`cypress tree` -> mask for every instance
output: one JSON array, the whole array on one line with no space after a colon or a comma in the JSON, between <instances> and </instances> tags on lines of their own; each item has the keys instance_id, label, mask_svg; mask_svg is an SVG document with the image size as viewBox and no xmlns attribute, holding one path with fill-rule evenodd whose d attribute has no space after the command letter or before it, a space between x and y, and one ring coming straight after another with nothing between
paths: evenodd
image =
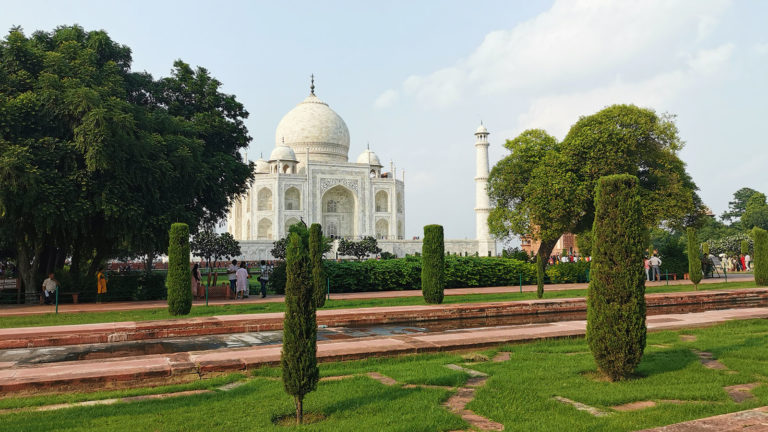
<instances>
[{"instance_id":1,"label":"cypress tree","mask_svg":"<svg viewBox=\"0 0 768 432\"><path fill-rule=\"evenodd\" d=\"M167 287L168 291L167 296L168 307L170 315L185 315L189 313L192 305L190 256L189 235L189 228L187 224L181 223L173 223L170 228L169 237Z\"/></svg>"},{"instance_id":2,"label":"cypress tree","mask_svg":"<svg viewBox=\"0 0 768 432\"><path fill-rule=\"evenodd\" d=\"M689 270L689 278L694 285L696 290L698 289L698 285L702 279L701 258L697 246L696 230L692 227L687 227L687 247Z\"/></svg>"},{"instance_id":3,"label":"cypress tree","mask_svg":"<svg viewBox=\"0 0 768 432\"><path fill-rule=\"evenodd\" d=\"M285 295L286 309L284 317L283 344L281 354L282 377L285 391L295 399L297 425L303 423L303 399L306 394L316 389L319 378L316 355L317 348L316 343L316 313L310 260L308 252L308 245L299 233L290 233L286 254L286 280Z\"/></svg>"},{"instance_id":4,"label":"cypress tree","mask_svg":"<svg viewBox=\"0 0 768 432\"><path fill-rule=\"evenodd\" d=\"M537 278L537 297L542 299L544 291L544 266L541 256L537 254L536 262Z\"/></svg>"},{"instance_id":5,"label":"cypress tree","mask_svg":"<svg viewBox=\"0 0 768 432\"><path fill-rule=\"evenodd\" d=\"M422 259L421 280L423 297L427 303L439 304L443 302L445 281L444 249L443 227L440 225L426 225L424 228L424 238L422 248Z\"/></svg>"},{"instance_id":6,"label":"cypress tree","mask_svg":"<svg viewBox=\"0 0 768 432\"><path fill-rule=\"evenodd\" d=\"M646 328L645 279L642 264L644 251L648 243L647 231L642 219L641 202L638 195L637 177L629 175L613 175L599 178L595 193L595 218L593 228L594 239L592 252L591 277L587 300L587 340L599 370L613 380L620 380L631 374L641 359L646 342Z\"/></svg>"},{"instance_id":7,"label":"cypress tree","mask_svg":"<svg viewBox=\"0 0 768 432\"><path fill-rule=\"evenodd\" d=\"M322 242L323 238L321 224L313 223L309 229L309 253L312 269L312 277L313 281L315 306L318 308L323 307L326 299L326 282L325 273L323 265L322 252Z\"/></svg>"},{"instance_id":8,"label":"cypress tree","mask_svg":"<svg viewBox=\"0 0 768 432\"><path fill-rule=\"evenodd\" d=\"M754 227L752 232L754 257L753 258L754 275L756 286L768 286L768 231L758 227Z\"/></svg>"},{"instance_id":9,"label":"cypress tree","mask_svg":"<svg viewBox=\"0 0 768 432\"><path fill-rule=\"evenodd\" d=\"M708 242L705 242L701 244L702 251L705 256L708 256L710 251L709 245Z\"/></svg>"}]
</instances>

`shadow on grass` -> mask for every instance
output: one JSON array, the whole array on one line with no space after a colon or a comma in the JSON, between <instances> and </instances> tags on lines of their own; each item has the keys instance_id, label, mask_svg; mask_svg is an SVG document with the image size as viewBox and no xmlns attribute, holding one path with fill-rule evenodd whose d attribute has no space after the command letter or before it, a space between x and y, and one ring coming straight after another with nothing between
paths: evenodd
<instances>
[{"instance_id":1,"label":"shadow on grass","mask_svg":"<svg viewBox=\"0 0 768 432\"><path fill-rule=\"evenodd\" d=\"M333 414L339 412L352 411L357 410L367 405L383 404L388 405L393 402L409 395L415 391L419 391L419 389L405 389L399 386L385 386L383 383L375 386L376 392L360 397L352 397L340 400L329 405L323 408L323 412L329 417Z\"/></svg>"},{"instance_id":2,"label":"shadow on grass","mask_svg":"<svg viewBox=\"0 0 768 432\"><path fill-rule=\"evenodd\" d=\"M689 349L681 348L671 349L645 353L636 371L635 375L639 378L645 378L655 375L683 370L691 364L699 361L698 357Z\"/></svg>"}]
</instances>

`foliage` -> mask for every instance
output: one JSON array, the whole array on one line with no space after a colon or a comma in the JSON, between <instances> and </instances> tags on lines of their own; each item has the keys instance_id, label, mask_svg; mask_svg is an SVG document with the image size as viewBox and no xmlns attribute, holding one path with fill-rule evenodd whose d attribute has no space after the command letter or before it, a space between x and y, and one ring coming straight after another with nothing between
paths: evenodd
<instances>
[{"instance_id":1,"label":"foliage","mask_svg":"<svg viewBox=\"0 0 768 432\"><path fill-rule=\"evenodd\" d=\"M754 254L753 261L755 282L757 286L768 286L768 231L758 227L752 229L752 236L754 240Z\"/></svg>"},{"instance_id":2,"label":"foliage","mask_svg":"<svg viewBox=\"0 0 768 432\"><path fill-rule=\"evenodd\" d=\"M168 306L169 312L173 315L185 315L189 314L192 304L191 281L190 263L189 258L190 254L189 239L189 228L186 224L180 223L174 223L171 227L169 235L170 242L168 249L168 273L167 277L168 293Z\"/></svg>"},{"instance_id":3,"label":"foliage","mask_svg":"<svg viewBox=\"0 0 768 432\"><path fill-rule=\"evenodd\" d=\"M316 389L319 378L316 354L317 349L316 340L317 327L311 263L307 241L299 232L291 232L286 253L286 286L285 299L286 309L283 328L283 343L281 354L282 377L285 391L294 397L296 406L297 423L301 425L303 418L303 399L306 394Z\"/></svg>"},{"instance_id":4,"label":"foliage","mask_svg":"<svg viewBox=\"0 0 768 432\"><path fill-rule=\"evenodd\" d=\"M747 234L742 233L723 238L719 240L709 242L710 253L717 255L722 254L733 255L737 255L741 248L742 241L747 240L751 246L753 242Z\"/></svg>"},{"instance_id":5,"label":"foliage","mask_svg":"<svg viewBox=\"0 0 768 432\"><path fill-rule=\"evenodd\" d=\"M687 227L687 251L689 267L689 278L697 290L702 277L702 258L699 252L696 231L694 227Z\"/></svg>"},{"instance_id":6,"label":"foliage","mask_svg":"<svg viewBox=\"0 0 768 432\"><path fill-rule=\"evenodd\" d=\"M749 254L750 244L748 240L746 239L745 239L741 241L741 243L740 250L741 254L745 255Z\"/></svg>"},{"instance_id":7,"label":"foliage","mask_svg":"<svg viewBox=\"0 0 768 432\"><path fill-rule=\"evenodd\" d=\"M309 255L310 259L314 294L315 307L319 308L324 306L326 297L326 278L323 263L322 240L323 238L321 224L313 223L309 229Z\"/></svg>"},{"instance_id":8,"label":"foliage","mask_svg":"<svg viewBox=\"0 0 768 432\"><path fill-rule=\"evenodd\" d=\"M273 248L269 251L273 257L283 260L286 256L286 249L290 233L295 232L299 233L303 236L309 236L306 225L303 221L295 224L289 227L289 231L286 236L273 242ZM322 253L323 255L332 249L332 241L329 237L322 236Z\"/></svg>"},{"instance_id":9,"label":"foliage","mask_svg":"<svg viewBox=\"0 0 768 432\"><path fill-rule=\"evenodd\" d=\"M708 256L710 252L709 242L705 242L701 244L701 248L702 252L705 256Z\"/></svg>"},{"instance_id":10,"label":"foliage","mask_svg":"<svg viewBox=\"0 0 768 432\"><path fill-rule=\"evenodd\" d=\"M170 222L185 222L195 230L200 224L212 223L224 217L234 197L244 192L253 172L238 152L250 142L243 120L248 114L233 96L220 93L221 84L202 68L194 69L180 60L175 62L170 76L156 81L148 73L131 71L131 49L112 41L104 31L87 31L77 26L61 26L50 32L37 31L29 37L16 27L0 42L0 206L0 233L13 233L11 240L26 289L34 297L44 260L61 270L65 257L71 257L72 277L92 277L99 266L110 257L128 252L150 255L166 251Z\"/></svg>"},{"instance_id":11,"label":"foliage","mask_svg":"<svg viewBox=\"0 0 768 432\"><path fill-rule=\"evenodd\" d=\"M514 259L525 262L530 260L531 258L528 253L518 247L508 249L502 249L502 257L505 258Z\"/></svg>"},{"instance_id":12,"label":"foliage","mask_svg":"<svg viewBox=\"0 0 768 432\"><path fill-rule=\"evenodd\" d=\"M395 259L398 257L395 254L387 251L383 251L382 253L381 251L380 258L383 260Z\"/></svg>"},{"instance_id":13,"label":"foliage","mask_svg":"<svg viewBox=\"0 0 768 432\"><path fill-rule=\"evenodd\" d=\"M744 187L734 193L733 200L729 202L729 209L721 215L721 219L728 221L737 220L742 217L742 216L746 210L748 201L755 194L759 192L750 188Z\"/></svg>"},{"instance_id":14,"label":"foliage","mask_svg":"<svg viewBox=\"0 0 768 432\"><path fill-rule=\"evenodd\" d=\"M216 262L222 258L229 259L233 257L241 255L241 248L239 242L229 233L224 233L218 234L209 229L205 229L194 236L191 242L192 255L206 259L210 268L210 263L212 259Z\"/></svg>"},{"instance_id":15,"label":"foliage","mask_svg":"<svg viewBox=\"0 0 768 432\"><path fill-rule=\"evenodd\" d=\"M615 381L627 378L638 365L642 357L646 341L646 329L645 280L641 264L648 236L642 216L638 182L636 177L624 174L603 177L598 182L595 194L595 216L593 230L593 255L591 279L587 301L587 340L599 370Z\"/></svg>"},{"instance_id":16,"label":"foliage","mask_svg":"<svg viewBox=\"0 0 768 432\"><path fill-rule=\"evenodd\" d=\"M766 203L766 195L758 192L752 195L747 202L746 209L741 218L741 224L744 229L749 230L755 227L757 227L768 230L768 203Z\"/></svg>"},{"instance_id":17,"label":"foliage","mask_svg":"<svg viewBox=\"0 0 768 432\"><path fill-rule=\"evenodd\" d=\"M579 262L565 263L560 263L556 265L550 266L546 269L546 274L552 283L576 283L587 282L587 273L590 268L590 263L585 261L577 261Z\"/></svg>"},{"instance_id":18,"label":"foliage","mask_svg":"<svg viewBox=\"0 0 768 432\"><path fill-rule=\"evenodd\" d=\"M659 258L662 260L661 271L661 279L666 278L668 273L671 279L676 275L680 277L685 273L689 272L686 250L686 237L679 231L673 231L655 228L651 231L652 249L658 251Z\"/></svg>"},{"instance_id":19,"label":"foliage","mask_svg":"<svg viewBox=\"0 0 768 432\"><path fill-rule=\"evenodd\" d=\"M443 227L440 225L426 225L424 228L424 237L422 245L422 254L421 285L423 297L427 303L438 304L442 303L444 295L445 281L445 256Z\"/></svg>"},{"instance_id":20,"label":"foliage","mask_svg":"<svg viewBox=\"0 0 768 432\"><path fill-rule=\"evenodd\" d=\"M338 253L345 256L353 256L360 260L371 255L375 255L381 252L381 250L378 246L376 237L366 236L359 241L348 240L343 238L339 240Z\"/></svg>"},{"instance_id":21,"label":"foliage","mask_svg":"<svg viewBox=\"0 0 768 432\"><path fill-rule=\"evenodd\" d=\"M578 120L561 143L541 130L528 130L504 145L512 153L497 163L490 173L488 191L495 208L489 216L489 228L496 237L504 238L514 235L530 235L542 242L538 253L546 259L560 236L566 232L581 233L590 229L594 218L594 192L596 183L600 177L613 174L629 174L638 177L639 193L644 204L641 209L643 226L657 226L663 222L670 226L688 225L699 219L704 206L696 193L697 188L677 154L683 145L673 118L631 105L614 105Z\"/></svg>"},{"instance_id":22,"label":"foliage","mask_svg":"<svg viewBox=\"0 0 768 432\"><path fill-rule=\"evenodd\" d=\"M591 230L586 230L578 234L576 240L578 249L581 256L592 256L592 234Z\"/></svg>"}]
</instances>

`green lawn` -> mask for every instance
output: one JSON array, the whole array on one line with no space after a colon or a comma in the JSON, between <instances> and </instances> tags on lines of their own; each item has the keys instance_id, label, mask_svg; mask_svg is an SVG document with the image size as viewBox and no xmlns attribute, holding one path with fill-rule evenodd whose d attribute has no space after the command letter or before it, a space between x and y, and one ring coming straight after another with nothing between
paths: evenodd
<instances>
[{"instance_id":1,"label":"green lawn","mask_svg":"<svg viewBox=\"0 0 768 432\"><path fill-rule=\"evenodd\" d=\"M627 431L658 426L768 405L768 320L733 321L709 328L650 333L644 357L634 379L613 383L595 379L595 365L584 339L578 338L513 345L483 352L491 357L499 350L512 351L511 360L501 363L465 363L458 354L437 354L321 364L321 376L358 375L344 380L321 382L318 389L305 398L306 411L324 414L326 420L299 428L274 426L271 420L292 412L292 398L283 392L279 368L257 369L251 378L232 376L217 379L216 385L241 378L247 383L231 391L159 400L74 408L45 412L24 411L0 415L0 431L134 431L138 430L161 431L230 430L252 431L289 430L326 431L444 431L469 428L464 421L440 405L455 391L436 388L404 388L400 384L426 384L455 387L466 382L467 374L443 367L450 362L487 373L490 377L467 408L505 425L507 431ZM6 409L69 401L99 399L140 392L165 392L196 388L214 388L211 380L171 388L143 389L108 393L55 395L42 397L0 399L0 408ZM753 392L755 399L741 403L732 402L723 386L762 382ZM596 417L554 400L553 396L563 396L610 413L604 417ZM709 352L731 370L714 370L703 367L691 349ZM624 403L653 400L658 406L632 412L615 412L610 407ZM398 381L398 385L386 386L361 374L375 371ZM691 342L681 341L680 334L694 335L699 339Z\"/></svg>"},{"instance_id":2,"label":"green lawn","mask_svg":"<svg viewBox=\"0 0 768 432\"><path fill-rule=\"evenodd\" d=\"M167 309L149 309L145 310L67 313L0 317L0 328L5 328L75 324L85 324L106 322L139 321L180 318L168 313ZM187 317L278 312L284 311L284 303L247 303L215 306L194 306ZM327 301L324 309L336 309L393 306L412 305L427 305L421 296L412 297L336 300ZM523 292L525 293L479 294L445 296L444 304L511 301L536 299L535 292ZM754 281L742 282L705 284L699 285L700 290L751 288L755 287ZM578 290L545 291L544 299L586 297L587 289ZM693 290L691 285L669 285L671 286L648 287L645 293L674 292L684 292Z\"/></svg>"}]
</instances>

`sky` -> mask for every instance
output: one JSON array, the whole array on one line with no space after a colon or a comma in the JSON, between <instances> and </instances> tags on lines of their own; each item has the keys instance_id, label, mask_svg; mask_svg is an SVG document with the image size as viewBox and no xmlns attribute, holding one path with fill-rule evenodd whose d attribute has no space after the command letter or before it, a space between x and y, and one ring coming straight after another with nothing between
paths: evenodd
<instances>
[{"instance_id":1,"label":"sky","mask_svg":"<svg viewBox=\"0 0 768 432\"><path fill-rule=\"evenodd\" d=\"M680 153L706 205L721 215L735 191L746 186L768 194L768 0L717 0L393 1L381 2L341 1L32 1L4 2L0 8L0 30L19 25L28 33L78 23L88 30L106 30L114 40L133 49L133 70L150 72L156 78L168 75L175 59L206 68L223 83L222 91L236 95L251 115L245 122L253 139L247 157L268 156L275 144L275 128L282 117L309 94L309 74L315 74L316 94L342 117L350 129L352 162L369 144L387 168L392 160L398 172L405 171L406 237L421 235L423 224L438 223L445 227L446 238L474 238L475 131L481 120L490 131L490 165L507 155L502 143L529 128L542 128L561 140L577 119L613 104L629 103L674 115L685 147Z\"/></svg>"}]
</instances>

